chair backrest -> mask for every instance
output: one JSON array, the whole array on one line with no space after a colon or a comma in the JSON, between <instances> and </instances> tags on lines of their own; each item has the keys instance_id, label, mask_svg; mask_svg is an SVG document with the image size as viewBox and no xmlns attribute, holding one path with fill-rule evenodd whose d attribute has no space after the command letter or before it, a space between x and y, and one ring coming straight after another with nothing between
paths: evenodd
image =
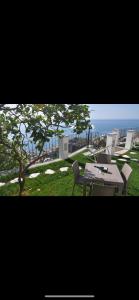
<instances>
[{"instance_id":1,"label":"chair backrest","mask_svg":"<svg viewBox=\"0 0 139 300\"><path fill-rule=\"evenodd\" d=\"M111 162L111 155L104 153L100 153L99 155L98 153L97 159L97 163L99 163L110 164Z\"/></svg>"},{"instance_id":2,"label":"chair backrest","mask_svg":"<svg viewBox=\"0 0 139 300\"><path fill-rule=\"evenodd\" d=\"M104 154L104 152L106 149L107 148L102 148L98 150L97 150L93 148L94 149L89 148L89 150L92 154L94 157L95 162L97 163L97 156L101 153L103 152Z\"/></svg>"},{"instance_id":3,"label":"chair backrest","mask_svg":"<svg viewBox=\"0 0 139 300\"><path fill-rule=\"evenodd\" d=\"M128 180L132 172L132 168L126 163L125 163L121 171L121 173L125 181L128 182Z\"/></svg>"},{"instance_id":4,"label":"chair backrest","mask_svg":"<svg viewBox=\"0 0 139 300\"><path fill-rule=\"evenodd\" d=\"M73 172L74 172L75 182L77 180L80 174L80 171L78 161L74 161L74 162L72 166Z\"/></svg>"},{"instance_id":5,"label":"chair backrest","mask_svg":"<svg viewBox=\"0 0 139 300\"><path fill-rule=\"evenodd\" d=\"M94 196L114 196L114 195L116 191L116 187L114 186L102 185L94 183L93 185L93 189L92 194Z\"/></svg>"}]
</instances>

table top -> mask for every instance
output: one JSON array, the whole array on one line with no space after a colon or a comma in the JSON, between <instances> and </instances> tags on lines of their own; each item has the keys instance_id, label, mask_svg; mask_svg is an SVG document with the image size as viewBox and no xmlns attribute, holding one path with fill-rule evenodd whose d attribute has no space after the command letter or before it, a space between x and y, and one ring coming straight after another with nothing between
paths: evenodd
<instances>
[{"instance_id":1,"label":"table top","mask_svg":"<svg viewBox=\"0 0 139 300\"><path fill-rule=\"evenodd\" d=\"M91 163L87 163L85 167L85 176L86 176L93 179L94 176L97 179L102 179L107 183L113 183L124 186L124 182L119 170L117 166L118 165L109 164L105 164ZM101 171L97 168L95 167L104 167L108 168L108 173L105 173Z\"/></svg>"}]
</instances>

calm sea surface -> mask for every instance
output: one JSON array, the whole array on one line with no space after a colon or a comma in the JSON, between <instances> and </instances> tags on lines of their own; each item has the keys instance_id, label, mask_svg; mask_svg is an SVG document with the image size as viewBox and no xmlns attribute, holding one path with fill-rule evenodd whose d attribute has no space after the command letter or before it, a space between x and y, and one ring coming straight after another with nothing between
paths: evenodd
<instances>
[{"instance_id":1,"label":"calm sea surface","mask_svg":"<svg viewBox=\"0 0 139 300\"><path fill-rule=\"evenodd\" d=\"M139 119L137 120L133 120L129 119L131 120L92 120L92 124L94 125L95 129L93 130L94 134L96 133L103 134L110 133L114 128L121 129L138 129L139 131ZM52 138L50 142L45 144L45 147L48 148L53 144L54 145L58 145L58 139L56 138ZM73 137L73 130L72 130L68 128L66 129L65 130L65 135L72 135ZM33 150L35 150L35 145L30 144L29 148ZM87 134L86 133L85 131L83 134L82 132L82 136Z\"/></svg>"},{"instance_id":2,"label":"calm sea surface","mask_svg":"<svg viewBox=\"0 0 139 300\"><path fill-rule=\"evenodd\" d=\"M114 128L121 129L138 129L139 131L139 119L137 120L133 120L129 119L131 120L92 120L92 124L94 125L94 129L93 132L95 136L95 133L104 134L110 133ZM50 141L50 143L46 143L45 146L47 148L51 146L52 144L56 146L58 145L58 138L52 138ZM72 136L74 135L74 133L72 129L67 128L67 129L63 130L65 131L65 135ZM34 151L35 146L36 145L30 145L30 146ZM82 136L86 136L86 132L84 132L83 131Z\"/></svg>"},{"instance_id":3,"label":"calm sea surface","mask_svg":"<svg viewBox=\"0 0 139 300\"><path fill-rule=\"evenodd\" d=\"M111 132L114 128L121 129L134 129L138 128L139 130L139 119L137 120L133 120L129 119L131 120L92 120L92 124L96 127L95 128L94 132L100 132L98 133L103 134ZM66 134L71 133L71 130L67 129L66 131L65 129Z\"/></svg>"},{"instance_id":4,"label":"calm sea surface","mask_svg":"<svg viewBox=\"0 0 139 300\"><path fill-rule=\"evenodd\" d=\"M139 130L139 119L137 120L93 120L93 124L95 125L96 131L98 131L100 133L107 133L113 131L111 130L115 128L120 129L134 129L138 128Z\"/></svg>"}]
</instances>

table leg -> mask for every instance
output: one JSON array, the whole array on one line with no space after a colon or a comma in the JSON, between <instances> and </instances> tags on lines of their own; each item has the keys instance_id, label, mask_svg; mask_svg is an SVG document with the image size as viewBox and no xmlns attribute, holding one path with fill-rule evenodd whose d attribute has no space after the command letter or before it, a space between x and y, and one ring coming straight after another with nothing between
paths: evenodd
<instances>
[{"instance_id":1,"label":"table leg","mask_svg":"<svg viewBox=\"0 0 139 300\"><path fill-rule=\"evenodd\" d=\"M83 196L86 196L86 185L84 185L83 188Z\"/></svg>"},{"instance_id":2,"label":"table leg","mask_svg":"<svg viewBox=\"0 0 139 300\"><path fill-rule=\"evenodd\" d=\"M93 184L90 185L89 196L92 196Z\"/></svg>"},{"instance_id":3,"label":"table leg","mask_svg":"<svg viewBox=\"0 0 139 300\"><path fill-rule=\"evenodd\" d=\"M123 194L123 187L122 186L118 186L117 196L122 196Z\"/></svg>"}]
</instances>

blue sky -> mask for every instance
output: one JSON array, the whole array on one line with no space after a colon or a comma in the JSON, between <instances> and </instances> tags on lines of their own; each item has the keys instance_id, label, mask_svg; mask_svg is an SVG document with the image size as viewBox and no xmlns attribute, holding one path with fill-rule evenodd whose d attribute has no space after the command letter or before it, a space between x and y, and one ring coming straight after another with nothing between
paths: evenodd
<instances>
[{"instance_id":1,"label":"blue sky","mask_svg":"<svg viewBox=\"0 0 139 300\"><path fill-rule=\"evenodd\" d=\"M139 119L139 104L90 104L91 109L92 109L96 110L92 113L94 119Z\"/></svg>"}]
</instances>

